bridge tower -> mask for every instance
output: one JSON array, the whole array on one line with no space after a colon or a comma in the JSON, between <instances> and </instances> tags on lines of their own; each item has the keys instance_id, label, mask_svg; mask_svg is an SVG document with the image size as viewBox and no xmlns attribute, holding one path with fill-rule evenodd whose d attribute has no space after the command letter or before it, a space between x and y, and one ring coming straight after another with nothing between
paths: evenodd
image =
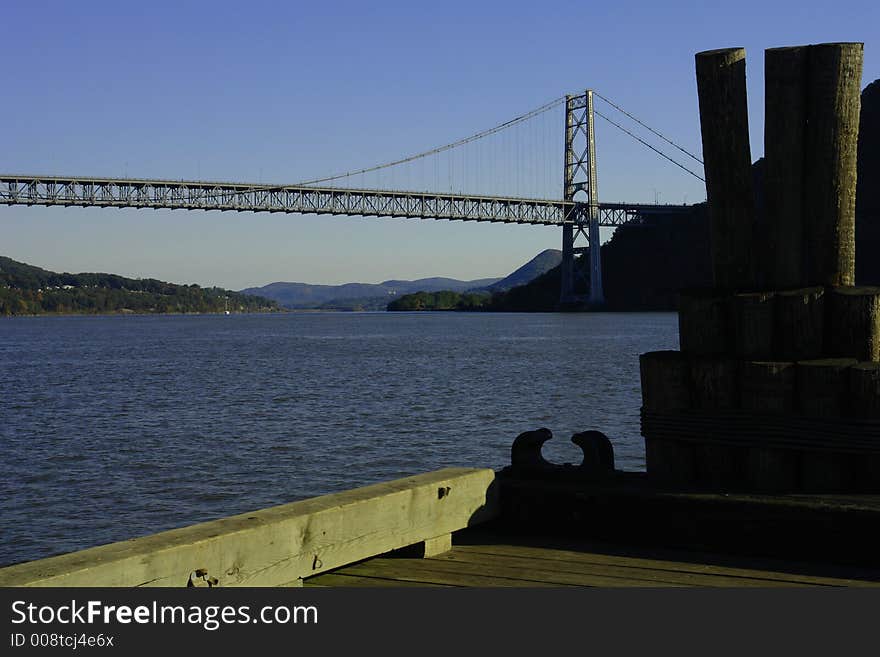
<instances>
[{"instance_id":1,"label":"bridge tower","mask_svg":"<svg viewBox=\"0 0 880 657\"><path fill-rule=\"evenodd\" d=\"M563 229L560 303L564 305L580 304L586 302L594 306L602 305L604 301L602 281L598 194L596 166L593 101L593 90L587 90L583 95L566 95L565 127L564 200L574 203L564 220ZM576 255L584 252L586 248L577 244L579 238L584 238L590 252L590 280L588 297L574 292L578 274L575 270L574 261Z\"/></svg>"}]
</instances>

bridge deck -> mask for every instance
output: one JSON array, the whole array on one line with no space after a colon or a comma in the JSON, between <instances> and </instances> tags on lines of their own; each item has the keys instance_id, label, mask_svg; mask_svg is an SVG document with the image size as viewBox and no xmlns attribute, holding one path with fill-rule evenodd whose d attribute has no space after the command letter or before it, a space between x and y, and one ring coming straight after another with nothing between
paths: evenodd
<instances>
[{"instance_id":1,"label":"bridge deck","mask_svg":"<svg viewBox=\"0 0 880 657\"><path fill-rule=\"evenodd\" d=\"M305 586L385 587L413 586L456 587L537 587L560 586L598 587L683 587L880 586L880 569L720 554L678 549L640 547L590 540L510 535L479 527L454 533L452 551L425 559L406 556L405 552L382 555L306 579Z\"/></svg>"},{"instance_id":2,"label":"bridge deck","mask_svg":"<svg viewBox=\"0 0 880 657\"><path fill-rule=\"evenodd\" d=\"M395 190L363 189L219 182L66 177L0 174L0 205L98 207L237 211L411 218L489 222L530 225L561 225L565 223L586 223L588 210L586 203L557 200ZM646 214L688 212L691 206L604 202L599 204L599 222L601 226L615 227L639 222Z\"/></svg>"}]
</instances>

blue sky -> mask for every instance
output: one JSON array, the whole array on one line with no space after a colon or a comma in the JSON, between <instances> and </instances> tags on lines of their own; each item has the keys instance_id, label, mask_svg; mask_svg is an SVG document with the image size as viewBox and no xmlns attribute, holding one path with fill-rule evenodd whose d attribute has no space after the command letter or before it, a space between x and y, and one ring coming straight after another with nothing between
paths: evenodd
<instances>
[{"instance_id":1,"label":"blue sky","mask_svg":"<svg viewBox=\"0 0 880 657\"><path fill-rule=\"evenodd\" d=\"M0 42L5 84L0 111L0 168L1 172L276 182L292 182L375 164L443 144L492 126L567 93L593 88L690 150L701 152L693 58L699 50L731 46L746 47L753 160L763 153L763 50L770 47L832 41L865 41L864 85L880 76L880 2L739 2L718 7L706 2L387 2L361 3L29 2L9 0L3 3ZM0 207L0 254L58 271L101 271L237 289L279 280L328 283L442 275L469 278L505 275L544 248L560 248L559 229L395 219L139 210ZM597 125L599 196L608 200L693 202L705 199L703 185L600 121ZM557 171L562 152L559 109L533 132ZM516 181L499 163L494 175Z\"/></svg>"}]
</instances>

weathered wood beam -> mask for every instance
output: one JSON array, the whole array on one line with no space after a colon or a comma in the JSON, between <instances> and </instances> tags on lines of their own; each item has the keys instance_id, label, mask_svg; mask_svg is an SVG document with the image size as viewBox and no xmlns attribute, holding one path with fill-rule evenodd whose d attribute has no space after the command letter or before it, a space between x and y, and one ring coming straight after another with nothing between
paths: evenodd
<instances>
[{"instance_id":1,"label":"weathered wood beam","mask_svg":"<svg viewBox=\"0 0 880 657\"><path fill-rule=\"evenodd\" d=\"M218 586L278 586L392 550L431 539L493 518L498 511L494 472L490 469L450 468L247 513L213 521L0 569L0 586L67 586L101 587L186 586L195 570L205 573L198 579L215 580Z\"/></svg>"}]
</instances>

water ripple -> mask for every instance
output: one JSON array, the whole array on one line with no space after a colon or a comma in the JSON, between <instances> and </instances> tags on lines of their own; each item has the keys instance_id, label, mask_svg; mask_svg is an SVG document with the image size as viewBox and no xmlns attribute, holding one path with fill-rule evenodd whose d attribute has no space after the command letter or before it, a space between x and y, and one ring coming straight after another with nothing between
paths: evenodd
<instances>
[{"instance_id":1,"label":"water ripple","mask_svg":"<svg viewBox=\"0 0 880 657\"><path fill-rule=\"evenodd\" d=\"M533 314L327 314L263 316L18 318L0 321L0 459L5 465L0 484L0 564L43 557L448 466L502 467L508 463L511 440L520 432L547 425L557 437L544 448L546 457L558 462L579 461L579 451L569 441L571 434L593 428L606 432L613 441L619 467L644 469L644 451L639 429L638 353L676 347L677 328L674 314L573 315Z\"/></svg>"}]
</instances>

